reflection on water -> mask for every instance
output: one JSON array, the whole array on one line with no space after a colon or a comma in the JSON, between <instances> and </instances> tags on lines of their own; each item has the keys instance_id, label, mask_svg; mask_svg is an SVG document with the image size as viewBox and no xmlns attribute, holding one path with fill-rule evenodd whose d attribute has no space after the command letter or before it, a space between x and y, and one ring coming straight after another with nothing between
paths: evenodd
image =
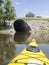
<instances>
[{"instance_id":1,"label":"reflection on water","mask_svg":"<svg viewBox=\"0 0 49 65\"><path fill-rule=\"evenodd\" d=\"M18 32L14 34L14 41L18 42L18 43L22 42L21 43L26 41L29 37L31 34L30 32Z\"/></svg>"},{"instance_id":2,"label":"reflection on water","mask_svg":"<svg viewBox=\"0 0 49 65\"><path fill-rule=\"evenodd\" d=\"M8 37L10 36L7 35L0 35L0 64L3 65L4 65L4 63L8 61L8 59L13 57L15 53L16 47L15 49L15 44L9 41L8 42Z\"/></svg>"},{"instance_id":3,"label":"reflection on water","mask_svg":"<svg viewBox=\"0 0 49 65\"><path fill-rule=\"evenodd\" d=\"M4 35L4 34L0 34L0 65L4 65L5 64L6 65L6 63L7 63L25 47L25 44L24 43L28 42L26 41L27 39L30 36L31 33L30 32L23 33L21 32L21 33L15 33L14 35L9 35L9 34L8 35L6 34ZM19 46L19 45L17 45L18 43L20 44L23 43L24 44ZM20 47L21 46L21 47ZM18 48L19 47L19 48Z\"/></svg>"},{"instance_id":4,"label":"reflection on water","mask_svg":"<svg viewBox=\"0 0 49 65\"><path fill-rule=\"evenodd\" d=\"M26 43L30 42L32 40L32 36L30 32L26 32L26 33L21 32L21 33L18 32L13 35L11 35L7 34L9 35L5 34L6 35L0 34L0 65L7 65L8 62L19 53L26 47ZM46 48L46 45L42 47L41 45L38 46L42 49L43 49L47 48L48 49L47 50L42 50L45 51L45 52L49 49L48 46ZM47 56L49 57L49 52L47 52Z\"/></svg>"}]
</instances>

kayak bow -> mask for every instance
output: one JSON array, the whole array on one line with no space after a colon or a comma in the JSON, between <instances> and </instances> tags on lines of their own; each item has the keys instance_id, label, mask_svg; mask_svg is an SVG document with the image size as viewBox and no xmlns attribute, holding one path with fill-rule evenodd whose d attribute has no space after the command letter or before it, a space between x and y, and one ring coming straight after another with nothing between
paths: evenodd
<instances>
[{"instance_id":1,"label":"kayak bow","mask_svg":"<svg viewBox=\"0 0 49 65\"><path fill-rule=\"evenodd\" d=\"M49 60L48 59L41 49L39 49L37 44L35 40L34 38L29 44L27 47L28 48L23 49L22 53L21 51L20 54L15 57L15 58L10 61L8 65L49 65Z\"/></svg>"}]
</instances>

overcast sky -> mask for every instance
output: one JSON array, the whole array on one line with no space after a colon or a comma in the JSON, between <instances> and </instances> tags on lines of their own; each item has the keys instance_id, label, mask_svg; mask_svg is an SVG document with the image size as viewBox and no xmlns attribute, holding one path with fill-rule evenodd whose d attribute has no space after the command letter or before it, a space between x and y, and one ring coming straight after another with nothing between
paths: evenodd
<instances>
[{"instance_id":1,"label":"overcast sky","mask_svg":"<svg viewBox=\"0 0 49 65\"><path fill-rule=\"evenodd\" d=\"M38 16L49 17L49 0L12 0L12 4L15 8L17 17L25 17L25 14L29 12L31 12L35 14L36 16L40 15Z\"/></svg>"}]
</instances>

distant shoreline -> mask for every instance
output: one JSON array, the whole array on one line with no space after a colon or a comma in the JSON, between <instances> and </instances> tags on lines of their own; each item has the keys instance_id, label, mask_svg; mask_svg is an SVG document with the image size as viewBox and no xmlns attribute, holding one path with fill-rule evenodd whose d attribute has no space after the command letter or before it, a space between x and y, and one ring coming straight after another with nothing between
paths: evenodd
<instances>
[{"instance_id":1,"label":"distant shoreline","mask_svg":"<svg viewBox=\"0 0 49 65\"><path fill-rule=\"evenodd\" d=\"M35 20L49 20L49 18L18 18L15 20L20 19L22 19L26 21Z\"/></svg>"}]
</instances>

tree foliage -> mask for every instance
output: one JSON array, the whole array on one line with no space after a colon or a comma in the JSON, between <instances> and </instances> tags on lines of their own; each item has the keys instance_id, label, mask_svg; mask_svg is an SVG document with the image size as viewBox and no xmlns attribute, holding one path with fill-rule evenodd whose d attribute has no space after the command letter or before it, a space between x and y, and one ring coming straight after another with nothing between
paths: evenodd
<instances>
[{"instance_id":1,"label":"tree foliage","mask_svg":"<svg viewBox=\"0 0 49 65\"><path fill-rule=\"evenodd\" d=\"M35 14L31 12L27 13L25 17L35 17Z\"/></svg>"},{"instance_id":2,"label":"tree foliage","mask_svg":"<svg viewBox=\"0 0 49 65\"><path fill-rule=\"evenodd\" d=\"M2 7L0 5L0 20L4 18L3 17L4 12Z\"/></svg>"},{"instance_id":3,"label":"tree foliage","mask_svg":"<svg viewBox=\"0 0 49 65\"><path fill-rule=\"evenodd\" d=\"M0 0L0 22L4 21L3 20L3 17L4 13L3 6L2 6L4 2L4 0Z\"/></svg>"},{"instance_id":4,"label":"tree foliage","mask_svg":"<svg viewBox=\"0 0 49 65\"><path fill-rule=\"evenodd\" d=\"M13 8L11 0L0 0L0 23L1 21L4 22L7 20L10 20L15 19L16 16L14 6Z\"/></svg>"},{"instance_id":5,"label":"tree foliage","mask_svg":"<svg viewBox=\"0 0 49 65\"><path fill-rule=\"evenodd\" d=\"M0 7L4 2L4 0L0 0Z\"/></svg>"},{"instance_id":6,"label":"tree foliage","mask_svg":"<svg viewBox=\"0 0 49 65\"><path fill-rule=\"evenodd\" d=\"M6 23L5 22L6 20L10 20L15 19L16 16L14 6L13 8L11 0L0 0L0 29L3 29L4 28Z\"/></svg>"},{"instance_id":7,"label":"tree foliage","mask_svg":"<svg viewBox=\"0 0 49 65\"><path fill-rule=\"evenodd\" d=\"M6 0L4 7L5 11L5 19L10 20L15 19L16 16L14 8L12 5L11 0Z\"/></svg>"}]
</instances>

